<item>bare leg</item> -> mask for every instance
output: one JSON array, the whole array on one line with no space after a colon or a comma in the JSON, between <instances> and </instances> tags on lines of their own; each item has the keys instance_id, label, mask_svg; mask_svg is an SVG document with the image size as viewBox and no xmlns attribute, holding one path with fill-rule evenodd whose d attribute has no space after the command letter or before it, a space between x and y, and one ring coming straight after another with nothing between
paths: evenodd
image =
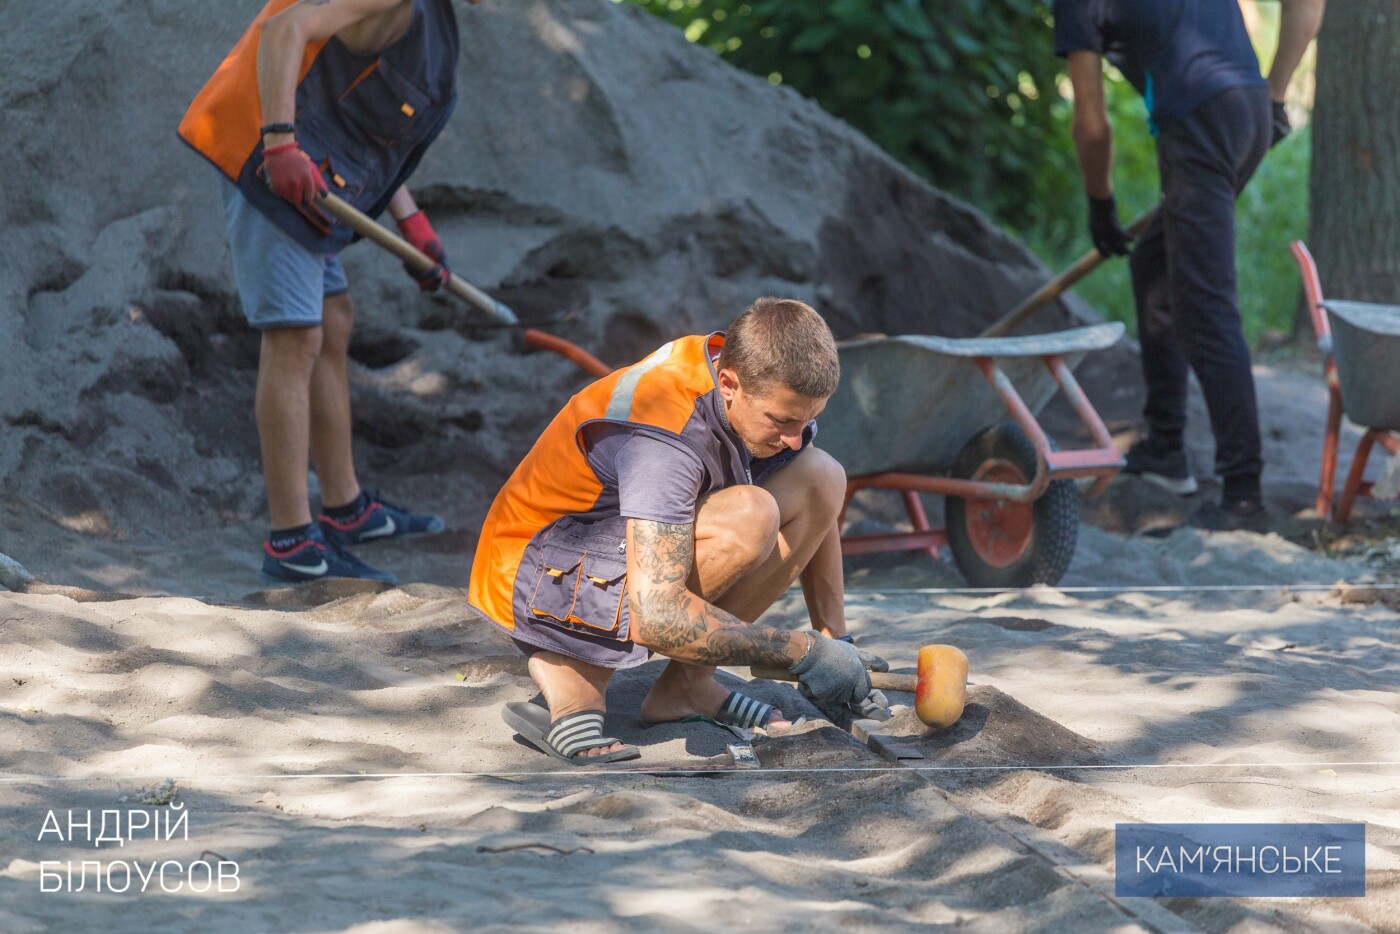
<instances>
[{"instance_id":1,"label":"bare leg","mask_svg":"<svg viewBox=\"0 0 1400 934\"><path fill-rule=\"evenodd\" d=\"M354 317L353 305L348 293L326 298L323 304L323 337L321 351L311 375L310 410L310 448L321 486L323 504L330 506L342 506L359 497L360 489L353 464L351 416L348 376L348 352Z\"/></svg>"},{"instance_id":2,"label":"bare leg","mask_svg":"<svg viewBox=\"0 0 1400 934\"><path fill-rule=\"evenodd\" d=\"M705 499L696 510L696 570L688 585L706 600L748 622L754 622L793 583L827 539L841 507L845 488L844 470L827 454L811 447L773 477L763 489L749 486L724 489ZM715 716L729 692L714 679L714 668L672 661L659 677L642 705L642 720L657 723L697 715ZM778 712L769 724L780 727L789 722Z\"/></svg>"},{"instance_id":3,"label":"bare leg","mask_svg":"<svg viewBox=\"0 0 1400 934\"><path fill-rule=\"evenodd\" d=\"M276 529L290 528L311 523L307 485L312 373L321 350L322 332L321 327L268 329L263 331L255 405L271 527Z\"/></svg>"},{"instance_id":4,"label":"bare leg","mask_svg":"<svg viewBox=\"0 0 1400 934\"><path fill-rule=\"evenodd\" d=\"M528 663L529 673L543 694L550 711L551 721L573 713L592 710L602 711L606 709L606 687L613 673L611 669L590 665L553 652L542 651L530 656ZM586 751L581 754L584 758L621 749L623 744L615 743L610 746Z\"/></svg>"}]
</instances>

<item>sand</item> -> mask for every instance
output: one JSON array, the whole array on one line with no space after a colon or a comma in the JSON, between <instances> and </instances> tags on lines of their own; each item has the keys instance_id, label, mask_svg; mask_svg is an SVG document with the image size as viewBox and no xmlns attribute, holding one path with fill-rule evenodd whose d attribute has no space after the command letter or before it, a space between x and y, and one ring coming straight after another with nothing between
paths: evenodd
<instances>
[{"instance_id":1,"label":"sand","mask_svg":"<svg viewBox=\"0 0 1400 934\"><path fill-rule=\"evenodd\" d=\"M433 539L364 549L363 556L414 583L264 589L257 576L265 513L251 410L258 344L237 309L211 172L172 138L180 113L262 2L212 5L198 18L177 0L95 0L36 13L33 4L0 4L0 28L21 41L0 86L21 164L45 169L0 176L6 262L0 268L0 552L0 627L0 931L429 932L468 930L888 930L955 925L979 931L1400 930L1399 767L1341 764L1397 760L1397 612L1363 580L1392 581L1400 557L1393 538L1346 552L1309 516L1326 391L1308 367L1279 360L1259 366L1273 534L1141 534L1177 522L1194 505L1130 483L1083 507L1087 524L1063 587L1003 595L917 592L962 584L950 566L914 556L849 562L849 616L861 640L902 667L930 640L960 644L972 659L970 707L954 731L928 737L904 709L888 727L924 752L929 771L894 767L825 722L755 744L767 772L681 773L721 761L732 735L706 724L642 728L635 713L656 665L617 677L608 728L644 750L638 771L607 775L567 768L513 739L498 709L535 693L511 645L466 615L463 590L486 503L548 418L584 380L570 365L468 324L459 306L408 287L396 262L361 245L345 253L358 309L352 385L360 476L395 499L444 514L450 531ZM972 334L1045 280L1048 270L975 210L912 177L869 142L788 89L736 71L631 5L592 0L457 5L465 36L462 103L413 181L460 271L531 318L571 312L550 327L614 363L630 362L673 336L719 327L761 293L812 299L839 332ZM1370 872L1365 900L1116 900L1111 889L1114 821L1366 821ZM176 862L195 878L236 863L237 891L44 891L47 864ZM178 809L190 835L103 846L47 832L49 816ZM1079 378L1124 445L1143 404L1132 344L1088 360ZM817 716L788 686L757 682L746 689L796 715ZM878 527L899 519L890 501L862 495L852 520ZM1210 444L1198 398L1189 442L1200 473L1209 474ZM1071 296L1035 327L1089 320L1094 312ZM1077 437L1061 406L1044 418L1061 442ZM769 621L802 626L800 603L786 598ZM1362 511L1383 532L1385 511Z\"/></svg>"},{"instance_id":2,"label":"sand","mask_svg":"<svg viewBox=\"0 0 1400 934\"><path fill-rule=\"evenodd\" d=\"M670 930L837 928L880 931L955 924L982 931L1190 930L1400 930L1400 782L1397 614L1384 589L1354 604L1325 588L1335 580L1392 579L1386 566L1328 557L1276 534L1180 532L1161 538L1106 530L1135 522L1129 504L1155 501L1130 483L1087 509L1076 559L1061 587L1002 594L960 593L957 572L924 556L848 561L850 623L864 645L908 671L919 645L940 640L964 647L972 661L968 711L952 731L932 736L904 706L886 729L923 751L925 771L892 766L825 721L788 686L756 681L748 691L814 721L795 734L756 740L767 773L649 774L723 763L731 734L707 723L643 728L635 713L659 662L615 678L608 729L644 751L636 771L606 775L568 768L516 740L498 717L501 704L535 696L521 659L499 634L467 617L462 589L472 538L469 530L373 552L418 582L394 588L357 582L256 590L244 527L209 536L199 553L182 539L117 560L114 543L96 534L23 593L0 593L0 930L26 932L99 925L109 931L440 931L473 929ZM1112 888L1114 822L1366 822L1369 894L1363 900L1115 899ZM41 861L201 859L237 862L239 892L41 892ZM140 839L122 848L40 836L48 811L123 809L166 778L188 814L189 840ZM798 627L805 618L795 593L772 610L769 622ZM1308 376L1260 371L1260 380L1284 379L1307 399ZM1307 446L1278 472L1307 476ZM457 529L480 516L451 515Z\"/></svg>"}]
</instances>

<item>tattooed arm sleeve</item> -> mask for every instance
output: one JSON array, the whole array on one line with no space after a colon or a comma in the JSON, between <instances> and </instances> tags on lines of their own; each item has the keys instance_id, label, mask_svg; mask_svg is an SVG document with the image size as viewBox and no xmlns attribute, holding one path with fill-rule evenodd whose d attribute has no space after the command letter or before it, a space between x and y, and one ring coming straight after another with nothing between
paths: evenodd
<instances>
[{"instance_id":1,"label":"tattooed arm sleeve","mask_svg":"<svg viewBox=\"0 0 1400 934\"><path fill-rule=\"evenodd\" d=\"M754 665L789 668L803 655L808 641L802 633L749 624L705 601L686 587L694 562L694 528L692 524L670 524L632 518L627 524L628 595L633 641L664 655L682 661L708 665Z\"/></svg>"}]
</instances>

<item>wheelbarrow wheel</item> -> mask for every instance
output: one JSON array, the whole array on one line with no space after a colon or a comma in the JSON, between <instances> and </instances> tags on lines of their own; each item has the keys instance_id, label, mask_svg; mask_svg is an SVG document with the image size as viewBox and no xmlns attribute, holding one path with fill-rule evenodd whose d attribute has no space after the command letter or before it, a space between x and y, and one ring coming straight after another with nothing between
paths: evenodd
<instances>
[{"instance_id":1,"label":"wheelbarrow wheel","mask_svg":"<svg viewBox=\"0 0 1400 934\"><path fill-rule=\"evenodd\" d=\"M1079 522L1078 494L1072 480L1052 481L1040 498L1032 503L1016 503L1003 500L969 500L949 496L945 508L947 533L953 558L969 584L978 587L1015 588L1041 583L1056 585L1069 567L1076 545ZM1035 447L1017 425L1008 421L982 430L963 447L953 468L954 477L992 483L1027 484L1034 477L1036 466Z\"/></svg>"}]
</instances>

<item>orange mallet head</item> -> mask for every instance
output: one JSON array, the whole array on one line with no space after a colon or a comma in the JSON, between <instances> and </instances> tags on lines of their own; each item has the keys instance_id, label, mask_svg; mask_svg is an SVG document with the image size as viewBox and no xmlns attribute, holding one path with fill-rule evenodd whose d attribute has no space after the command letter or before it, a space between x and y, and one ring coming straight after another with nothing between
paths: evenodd
<instances>
[{"instance_id":1,"label":"orange mallet head","mask_svg":"<svg viewBox=\"0 0 1400 934\"><path fill-rule=\"evenodd\" d=\"M918 655L917 678L915 689L915 710L920 721L929 726L941 729L951 727L961 716L965 705L968 658L958 647L944 644L934 644L921 648Z\"/></svg>"}]
</instances>

